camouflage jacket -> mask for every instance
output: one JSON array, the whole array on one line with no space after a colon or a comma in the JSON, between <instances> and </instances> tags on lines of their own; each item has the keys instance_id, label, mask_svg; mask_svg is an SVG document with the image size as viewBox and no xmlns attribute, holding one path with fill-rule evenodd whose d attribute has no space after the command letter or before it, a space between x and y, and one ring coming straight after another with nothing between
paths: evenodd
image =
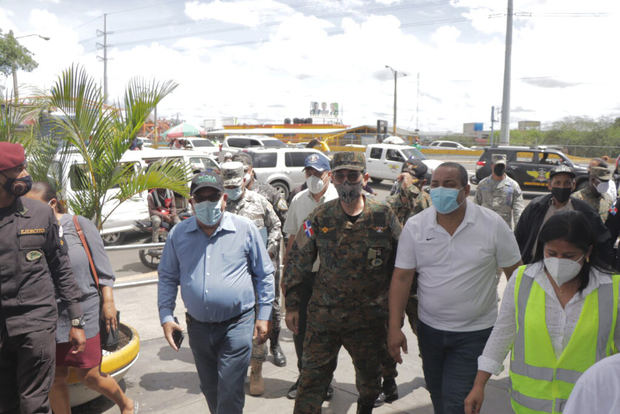
<instances>
[{"instance_id":1,"label":"camouflage jacket","mask_svg":"<svg viewBox=\"0 0 620 414\"><path fill-rule=\"evenodd\" d=\"M611 197L608 193L600 194L593 189L589 184L584 188L576 192L571 195L573 197L584 201L594 209L600 216L602 221L605 222L609 214L610 209L615 201Z\"/></svg>"},{"instance_id":2,"label":"camouflage jacket","mask_svg":"<svg viewBox=\"0 0 620 414\"><path fill-rule=\"evenodd\" d=\"M319 269L314 280L313 291L309 306L334 306L351 309L373 309L380 313L387 313L387 296L396 250L396 244L402 228L392 210L385 204L366 198L363 211L354 223L350 222L338 199L329 201L317 207L300 228L286 264L284 283L286 294L286 310L298 310L302 284L311 282L313 277L312 268L317 255L321 256Z\"/></svg>"},{"instance_id":3,"label":"camouflage jacket","mask_svg":"<svg viewBox=\"0 0 620 414\"><path fill-rule=\"evenodd\" d=\"M396 215L401 225L404 226L407 220L411 217L432 205L432 202L429 194L421 190L416 186L412 184L403 191L390 196L386 199L386 203L390 206ZM405 202L402 198L406 198Z\"/></svg>"},{"instance_id":4,"label":"camouflage jacket","mask_svg":"<svg viewBox=\"0 0 620 414\"><path fill-rule=\"evenodd\" d=\"M226 211L251 219L258 228L266 243L267 250L272 257L277 253L280 239L281 239L281 223L273 208L266 198L255 192L246 189L242 197L237 200L228 199L226 202Z\"/></svg>"},{"instance_id":5,"label":"camouflage jacket","mask_svg":"<svg viewBox=\"0 0 620 414\"><path fill-rule=\"evenodd\" d=\"M502 217L511 229L515 228L517 224L525 206L521 189L518 183L514 180L506 176L504 180L498 181L489 176L480 181L476 189L475 198L475 203L494 211Z\"/></svg>"},{"instance_id":6,"label":"camouflage jacket","mask_svg":"<svg viewBox=\"0 0 620 414\"><path fill-rule=\"evenodd\" d=\"M278 216L281 223L284 223L286 219L286 215L288 210L288 206L286 201L282 194L275 188L269 184L260 182L255 179L251 190L265 197L271 204L274 210Z\"/></svg>"}]
</instances>

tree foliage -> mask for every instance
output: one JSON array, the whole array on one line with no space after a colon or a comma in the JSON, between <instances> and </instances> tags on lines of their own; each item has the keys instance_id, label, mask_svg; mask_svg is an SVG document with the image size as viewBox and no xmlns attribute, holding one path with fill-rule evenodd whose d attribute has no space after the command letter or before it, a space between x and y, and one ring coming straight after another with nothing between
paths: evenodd
<instances>
[{"instance_id":1,"label":"tree foliage","mask_svg":"<svg viewBox=\"0 0 620 414\"><path fill-rule=\"evenodd\" d=\"M20 44L14 36L12 31L3 36L0 30L0 72L7 76L11 74L14 69L30 72L38 66L38 63L34 60L32 52Z\"/></svg>"}]
</instances>

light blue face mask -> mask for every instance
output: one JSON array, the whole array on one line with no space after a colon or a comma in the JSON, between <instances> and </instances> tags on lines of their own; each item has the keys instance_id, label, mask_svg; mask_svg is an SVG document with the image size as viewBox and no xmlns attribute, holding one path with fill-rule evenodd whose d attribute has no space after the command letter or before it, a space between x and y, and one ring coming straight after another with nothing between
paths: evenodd
<instances>
[{"instance_id":1,"label":"light blue face mask","mask_svg":"<svg viewBox=\"0 0 620 414\"><path fill-rule=\"evenodd\" d=\"M458 209L460 205L457 200L458 195L461 189L448 188L442 187L437 187L435 188L431 188L430 193L431 198L433 205L437 211L441 214L448 214Z\"/></svg>"},{"instance_id":2,"label":"light blue face mask","mask_svg":"<svg viewBox=\"0 0 620 414\"><path fill-rule=\"evenodd\" d=\"M225 188L225 192L228 194L228 198L234 201L238 200L241 196L243 192L243 186L239 186L231 189Z\"/></svg>"},{"instance_id":3,"label":"light blue face mask","mask_svg":"<svg viewBox=\"0 0 620 414\"><path fill-rule=\"evenodd\" d=\"M195 215L198 220L204 224L208 226L213 226L218 223L222 216L221 199L216 202L206 201L194 204Z\"/></svg>"}]
</instances>

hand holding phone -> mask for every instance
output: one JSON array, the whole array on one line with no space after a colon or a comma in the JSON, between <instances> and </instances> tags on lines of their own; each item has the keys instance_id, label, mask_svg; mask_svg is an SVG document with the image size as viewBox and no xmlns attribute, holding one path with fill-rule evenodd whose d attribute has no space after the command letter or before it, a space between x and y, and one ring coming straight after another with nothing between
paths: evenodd
<instances>
[{"instance_id":1,"label":"hand holding phone","mask_svg":"<svg viewBox=\"0 0 620 414\"><path fill-rule=\"evenodd\" d=\"M177 349L180 349L182 343L184 338L184 334L181 330L173 329L172 336L174 342ZM179 325L179 320L175 317L174 316L174 320L177 325Z\"/></svg>"}]
</instances>

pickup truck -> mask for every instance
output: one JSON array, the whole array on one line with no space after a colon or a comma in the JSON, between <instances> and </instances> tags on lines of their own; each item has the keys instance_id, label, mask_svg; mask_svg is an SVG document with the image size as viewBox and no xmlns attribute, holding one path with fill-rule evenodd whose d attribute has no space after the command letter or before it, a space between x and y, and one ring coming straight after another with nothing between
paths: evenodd
<instances>
[{"instance_id":1,"label":"pickup truck","mask_svg":"<svg viewBox=\"0 0 620 414\"><path fill-rule=\"evenodd\" d=\"M432 173L443 161L427 159L417 148L405 145L387 144L371 144L366 147L365 153L366 157L367 172L374 183L378 183L384 180L395 180L400 173L404 162L412 156L421 159L428 168L428 172Z\"/></svg>"}]
</instances>

